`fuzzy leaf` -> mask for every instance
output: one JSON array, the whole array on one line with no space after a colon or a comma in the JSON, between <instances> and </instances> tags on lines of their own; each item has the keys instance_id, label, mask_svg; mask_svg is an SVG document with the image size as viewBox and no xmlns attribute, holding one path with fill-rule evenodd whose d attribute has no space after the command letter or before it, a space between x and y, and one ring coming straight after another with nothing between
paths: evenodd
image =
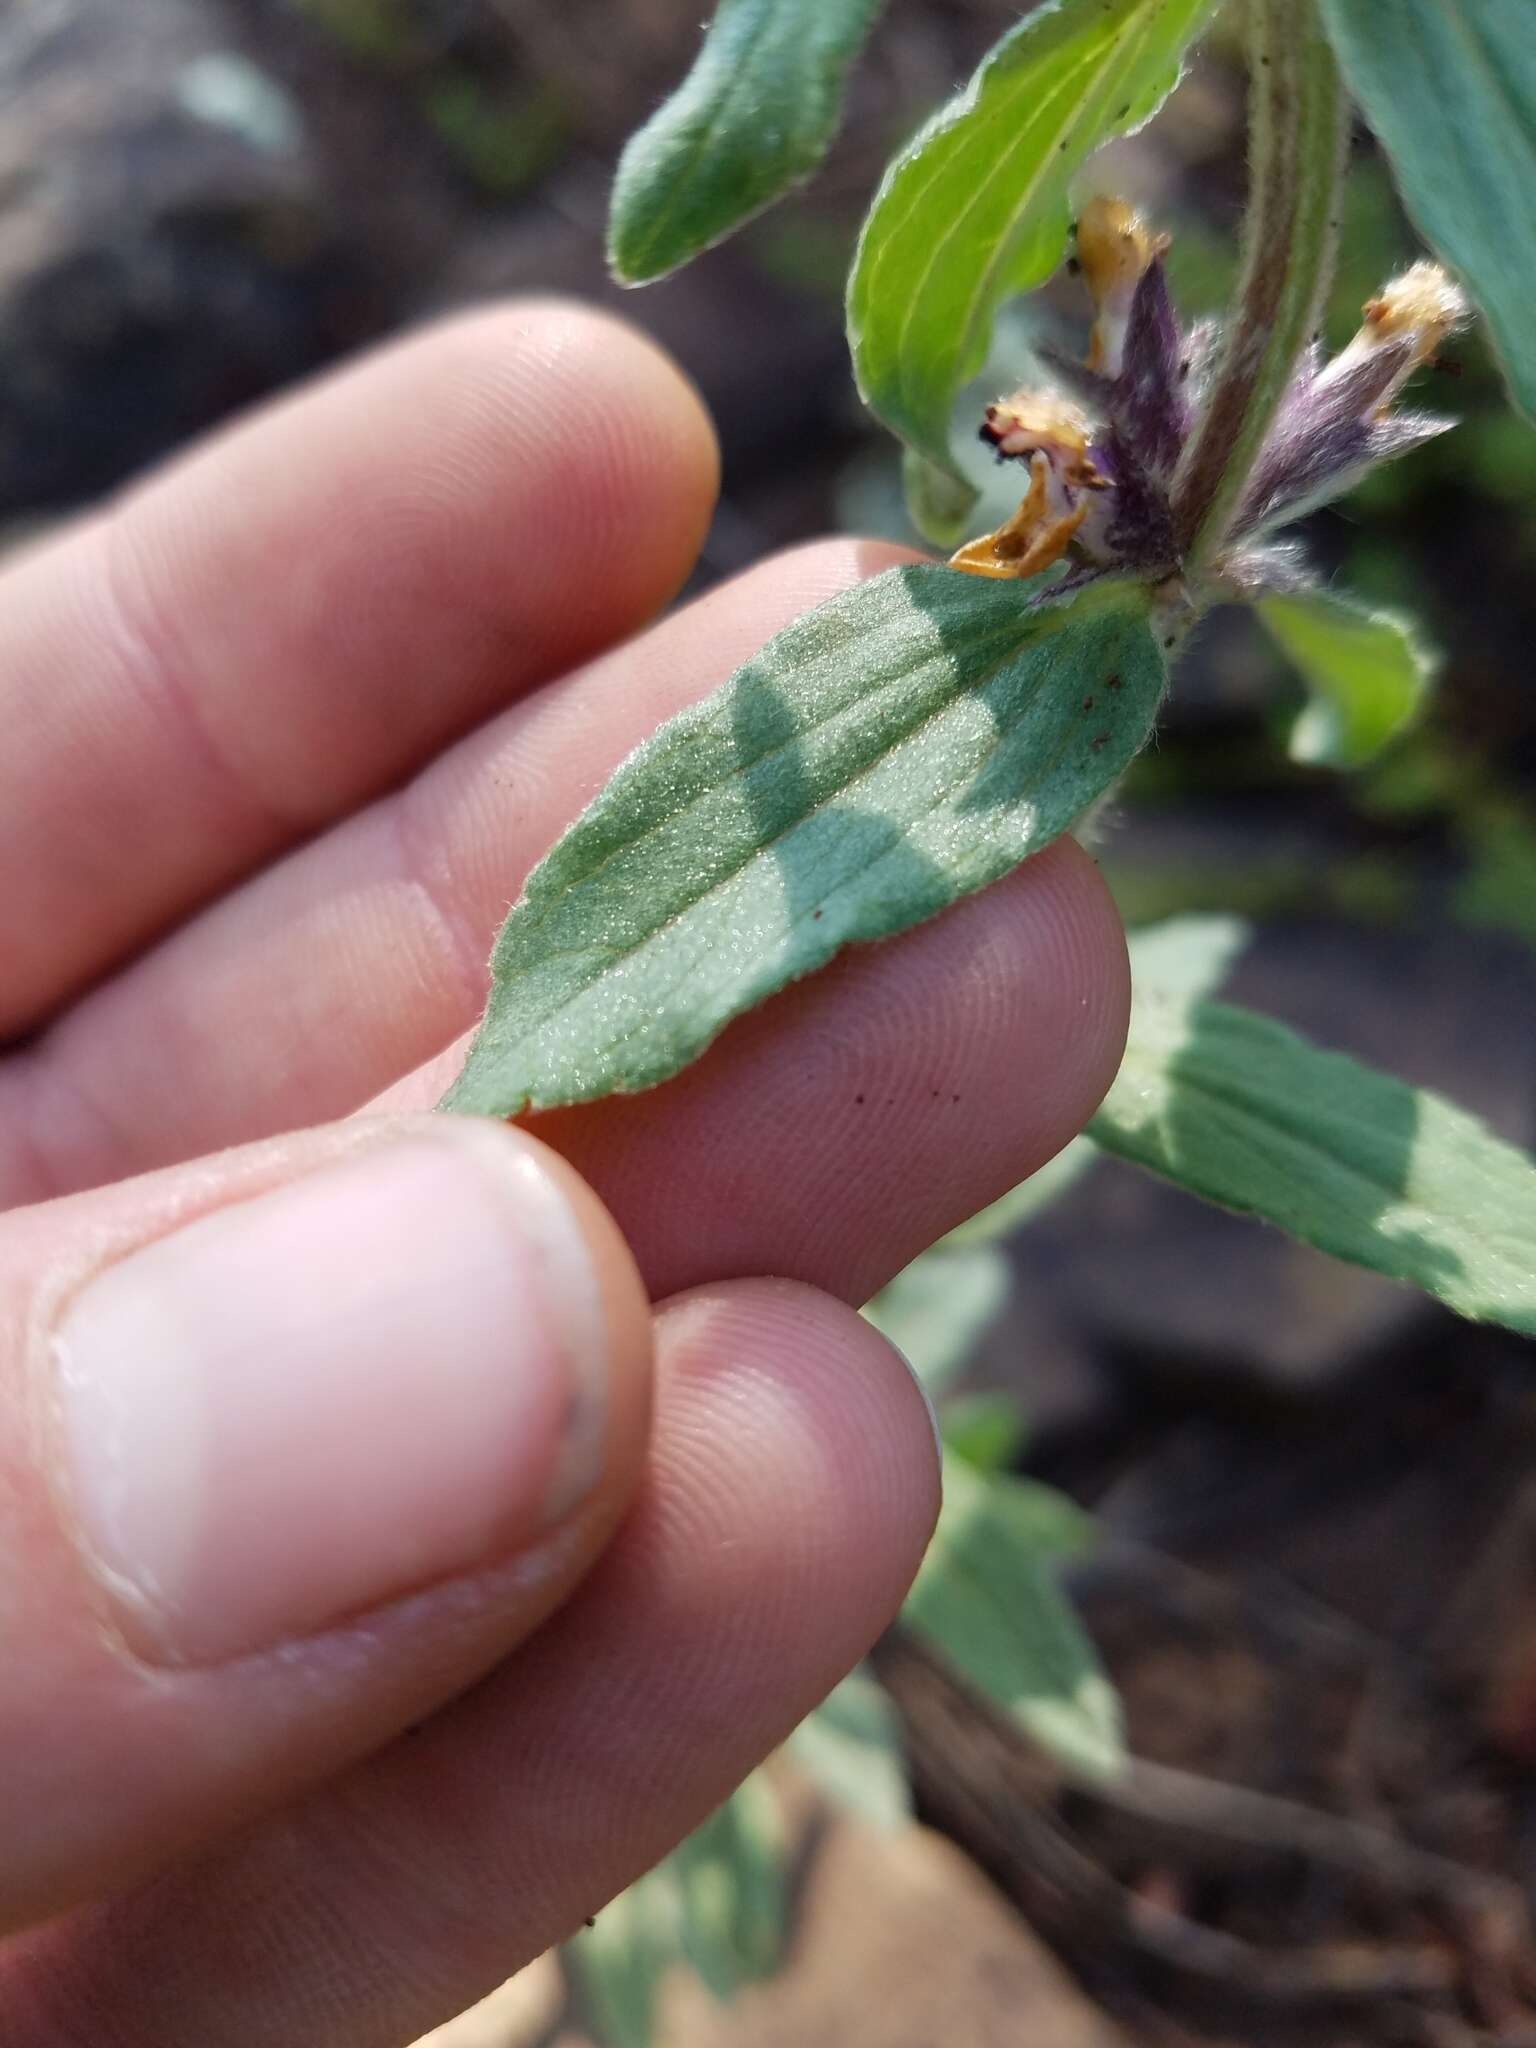
<instances>
[{"instance_id":1,"label":"fuzzy leaf","mask_svg":"<svg viewBox=\"0 0 1536 2048\"><path fill-rule=\"evenodd\" d=\"M949 448L949 412L956 390L984 363L995 309L1004 296L1042 283L1062 258L1069 222L1068 185L1086 157L1105 140L1143 124L1177 82L1183 51L1211 11L1212 0L1048 0L998 42L965 89L930 121L887 170L863 229L850 280L847 323L859 389L872 410L928 461L956 475Z\"/></svg>"},{"instance_id":2,"label":"fuzzy leaf","mask_svg":"<svg viewBox=\"0 0 1536 2048\"><path fill-rule=\"evenodd\" d=\"M1078 1769L1109 1776L1123 1764L1124 1754L1118 1700L1100 1668L1095 1651L1055 1578L1058 1563L1087 1546L1092 1524L1066 1497L1037 1483L981 1473L951 1452L944 1459L944 1501L936 1532L903 1611L902 1620L935 1643L962 1676L1013 1713L1037 1740Z\"/></svg>"},{"instance_id":3,"label":"fuzzy leaf","mask_svg":"<svg viewBox=\"0 0 1536 2048\"><path fill-rule=\"evenodd\" d=\"M609 262L618 280L630 285L653 281L678 268L768 207L817 167L838 130L845 80L882 0L721 0L695 62L681 86L630 140L620 159L610 211Z\"/></svg>"},{"instance_id":4,"label":"fuzzy leaf","mask_svg":"<svg viewBox=\"0 0 1536 2048\"><path fill-rule=\"evenodd\" d=\"M1163 685L1163 658L1149 631L1147 592L1109 578L1031 605L1016 586L924 564L894 569L837 597L784 629L712 696L675 717L635 752L533 872L495 943L489 1009L445 1108L502 1116L654 1085L692 1060L731 1018L830 958L845 943L895 934L1001 875L1060 834L1125 767L1146 739Z\"/></svg>"},{"instance_id":5,"label":"fuzzy leaf","mask_svg":"<svg viewBox=\"0 0 1536 2048\"><path fill-rule=\"evenodd\" d=\"M858 1667L794 1730L785 1747L790 1760L838 1805L879 1826L893 1829L910 1817L911 1801L898 1721L887 1693L864 1667Z\"/></svg>"},{"instance_id":6,"label":"fuzzy leaf","mask_svg":"<svg viewBox=\"0 0 1536 2048\"><path fill-rule=\"evenodd\" d=\"M1536 1161L1442 1098L1307 1041L1273 1019L1202 997L1200 977L1160 983L1143 956L1133 960L1133 1016L1124 1064L1088 1131L1100 1145L1228 1208L1257 1215L1331 1254L1419 1286L1462 1315L1536 1335Z\"/></svg>"},{"instance_id":7,"label":"fuzzy leaf","mask_svg":"<svg viewBox=\"0 0 1536 2048\"><path fill-rule=\"evenodd\" d=\"M1351 768L1371 758L1413 718L1429 685L1435 665L1405 618L1369 608L1330 593L1265 597L1255 607L1258 617L1310 689L1312 701L1297 719L1290 737L1290 752L1297 760L1339 768Z\"/></svg>"},{"instance_id":8,"label":"fuzzy leaf","mask_svg":"<svg viewBox=\"0 0 1536 2048\"><path fill-rule=\"evenodd\" d=\"M1408 211L1428 241L1461 277L1486 317L1517 403L1536 420L1536 330L1531 310L1536 281L1536 18L1529 0L1320 0L1321 10L1350 85L1386 151Z\"/></svg>"},{"instance_id":9,"label":"fuzzy leaf","mask_svg":"<svg viewBox=\"0 0 1536 2048\"><path fill-rule=\"evenodd\" d=\"M772 1972L780 1957L788 1923L788 1872L785 1842L774 1796L762 1776L756 1773L663 1861L605 1907L591 1926L572 1938L564 1952L576 2005L586 2026L606 2048L653 2048L656 1999L665 1976L677 1965L689 1965L718 1999L727 2000L742 1986Z\"/></svg>"}]
</instances>

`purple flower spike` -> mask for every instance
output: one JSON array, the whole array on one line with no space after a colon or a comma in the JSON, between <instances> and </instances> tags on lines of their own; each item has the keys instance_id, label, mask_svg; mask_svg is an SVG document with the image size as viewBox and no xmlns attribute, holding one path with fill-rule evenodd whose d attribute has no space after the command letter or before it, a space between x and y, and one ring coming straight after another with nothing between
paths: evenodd
<instances>
[{"instance_id":1,"label":"purple flower spike","mask_svg":"<svg viewBox=\"0 0 1536 2048\"><path fill-rule=\"evenodd\" d=\"M1220 327L1204 321L1182 335L1167 288L1163 257L1166 244L1121 200L1091 201L1078 224L1078 258L1097 308L1087 363L1044 350L1057 389L1025 388L990 408L982 432L1003 458L1027 461L1032 484L1023 504L1004 526L959 550L954 565L993 577L1035 572L1064 557L1086 575L1124 569L1152 579L1177 574L1181 567L1172 502L1175 479L1219 353ZM1447 430L1452 420L1390 410L1407 379L1466 314L1465 301L1444 270L1428 262L1415 265L1365 306L1361 330L1331 362L1307 349L1256 461L1214 575L1245 596L1307 588L1311 578L1298 549L1265 536L1353 487L1371 468Z\"/></svg>"},{"instance_id":2,"label":"purple flower spike","mask_svg":"<svg viewBox=\"0 0 1536 2048\"><path fill-rule=\"evenodd\" d=\"M1190 424L1180 375L1181 345L1177 322L1168 289L1162 256L1156 255L1138 281L1126 329L1122 371L1114 386L1112 405L1114 421L1146 471L1162 479L1171 479Z\"/></svg>"}]
</instances>

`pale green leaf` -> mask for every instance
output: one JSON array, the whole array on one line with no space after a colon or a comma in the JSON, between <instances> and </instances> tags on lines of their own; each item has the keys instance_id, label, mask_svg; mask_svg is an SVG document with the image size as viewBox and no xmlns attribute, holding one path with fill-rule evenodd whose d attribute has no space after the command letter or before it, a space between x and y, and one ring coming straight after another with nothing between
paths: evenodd
<instances>
[{"instance_id":1,"label":"pale green leaf","mask_svg":"<svg viewBox=\"0 0 1536 2048\"><path fill-rule=\"evenodd\" d=\"M881 1827L894 1828L911 1817L910 1787L904 1762L898 1718L886 1692L865 1668L859 1667L793 1732L785 1748L792 1762L837 1804Z\"/></svg>"},{"instance_id":2,"label":"pale green leaf","mask_svg":"<svg viewBox=\"0 0 1536 2048\"><path fill-rule=\"evenodd\" d=\"M1092 1527L1080 1510L1053 1489L1001 1475L984 1476L951 1452L944 1460L944 1502L937 1529L903 1612L904 1621L935 1644L963 1677L1014 1714L1035 1739L1080 1771L1113 1774L1125 1761L1118 1699L1101 1671L1095 1651L1054 1576L1057 1563L1086 1547Z\"/></svg>"},{"instance_id":3,"label":"pale green leaf","mask_svg":"<svg viewBox=\"0 0 1536 2048\"><path fill-rule=\"evenodd\" d=\"M1158 981L1133 963L1133 1011L1125 1063L1088 1131L1100 1145L1228 1208L1258 1215L1322 1250L1423 1288L1463 1315L1536 1335L1536 1162L1439 1096L1310 1043L1274 1020Z\"/></svg>"},{"instance_id":4,"label":"pale green leaf","mask_svg":"<svg viewBox=\"0 0 1536 2048\"><path fill-rule=\"evenodd\" d=\"M845 81L882 0L721 0L695 62L683 84L630 140L620 159L610 211L609 260L616 277L627 285L652 281L679 267L769 206L817 167L838 129Z\"/></svg>"},{"instance_id":5,"label":"pale green leaf","mask_svg":"<svg viewBox=\"0 0 1536 2048\"><path fill-rule=\"evenodd\" d=\"M979 495L970 483L947 468L940 468L910 446L902 448L902 480L907 512L916 531L936 549L953 551L965 537L971 513Z\"/></svg>"},{"instance_id":6,"label":"pale green leaf","mask_svg":"<svg viewBox=\"0 0 1536 2048\"><path fill-rule=\"evenodd\" d=\"M594 1923L571 1939L564 1952L577 2012L600 2048L653 2048L657 1998L667 1973L682 1964L693 1970L719 2000L729 2000L741 1987L772 1972L780 1960L789 1918L787 1847L774 1794L760 1774L752 1776L665 1860L604 1908Z\"/></svg>"},{"instance_id":7,"label":"pale green leaf","mask_svg":"<svg viewBox=\"0 0 1536 2048\"><path fill-rule=\"evenodd\" d=\"M1536 420L1536 327L1531 314L1536 285L1536 11L1529 0L1320 0L1321 9L1350 85L1389 156L1408 212L1429 242L1460 276L1485 315L1517 401Z\"/></svg>"},{"instance_id":8,"label":"pale green leaf","mask_svg":"<svg viewBox=\"0 0 1536 2048\"><path fill-rule=\"evenodd\" d=\"M1163 685L1163 657L1149 630L1146 591L1111 578L1032 604L1013 586L926 564L892 570L837 597L781 632L714 695L678 715L634 753L530 876L495 945L488 1012L445 1107L500 1116L654 1085L698 1055L728 1020L828 959L845 943L895 934L994 879L1055 838L1121 773L1147 737Z\"/></svg>"},{"instance_id":9,"label":"pale green leaf","mask_svg":"<svg viewBox=\"0 0 1536 2048\"><path fill-rule=\"evenodd\" d=\"M1422 704L1435 664L1406 619L1386 611L1376 611L1330 592L1265 597L1254 606L1260 620L1307 685L1312 697L1292 728L1289 750L1297 760L1339 768L1353 767L1368 760L1411 721Z\"/></svg>"},{"instance_id":10,"label":"pale green leaf","mask_svg":"<svg viewBox=\"0 0 1536 2048\"><path fill-rule=\"evenodd\" d=\"M1253 935L1246 919L1225 914L1194 913L1169 918L1134 931L1129 938L1132 984L1137 998L1147 1010L1210 995L1220 986Z\"/></svg>"},{"instance_id":11,"label":"pale green leaf","mask_svg":"<svg viewBox=\"0 0 1536 2048\"><path fill-rule=\"evenodd\" d=\"M1011 1281L1006 1258L994 1244L950 1249L943 1242L923 1254L889 1282L865 1307L863 1314L900 1351L932 1395L938 1395L964 1370L980 1341L1005 1307Z\"/></svg>"},{"instance_id":12,"label":"pale green leaf","mask_svg":"<svg viewBox=\"0 0 1536 2048\"><path fill-rule=\"evenodd\" d=\"M1069 184L1084 160L1101 142L1145 122L1177 81L1184 49L1211 11L1212 0L1049 0L1001 38L965 89L933 118L888 169L864 226L848 287L849 335L860 392L873 410L930 463L955 473L948 440L951 402L959 386L982 366L996 306L1005 295L1042 283L1061 259L1069 226Z\"/></svg>"}]
</instances>

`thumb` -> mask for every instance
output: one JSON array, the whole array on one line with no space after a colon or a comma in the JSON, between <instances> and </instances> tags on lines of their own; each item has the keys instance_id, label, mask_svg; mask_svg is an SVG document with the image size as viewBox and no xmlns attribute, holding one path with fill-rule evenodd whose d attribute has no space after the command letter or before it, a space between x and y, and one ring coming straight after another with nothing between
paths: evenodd
<instances>
[{"instance_id":1,"label":"thumb","mask_svg":"<svg viewBox=\"0 0 1536 2048\"><path fill-rule=\"evenodd\" d=\"M0 1932L127 1881L335 1770L423 1716L489 1669L566 1597L616 1525L644 1454L651 1334L644 1289L614 1224L574 1172L526 1133L472 1119L356 1120L0 1218L0 1710Z\"/></svg>"}]
</instances>

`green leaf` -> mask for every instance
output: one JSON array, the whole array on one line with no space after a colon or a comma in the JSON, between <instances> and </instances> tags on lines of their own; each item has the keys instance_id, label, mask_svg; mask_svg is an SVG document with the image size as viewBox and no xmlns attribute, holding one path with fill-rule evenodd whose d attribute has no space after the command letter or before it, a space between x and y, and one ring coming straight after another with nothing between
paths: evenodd
<instances>
[{"instance_id":1,"label":"green leaf","mask_svg":"<svg viewBox=\"0 0 1536 2048\"><path fill-rule=\"evenodd\" d=\"M728 2001L739 1988L772 1972L781 1957L789 1913L786 1845L774 1795L760 1774L752 1776L660 1865L629 1887L565 1946L565 1959L580 2017L603 2048L653 2048L657 1996L668 1972L681 1964L693 1969L717 1998Z\"/></svg>"},{"instance_id":2,"label":"green leaf","mask_svg":"<svg viewBox=\"0 0 1536 2048\"><path fill-rule=\"evenodd\" d=\"M938 467L910 446L902 449L902 483L908 515L919 534L934 548L953 551L965 537L969 517L979 495L967 480L958 478L950 469Z\"/></svg>"},{"instance_id":3,"label":"green leaf","mask_svg":"<svg viewBox=\"0 0 1536 2048\"><path fill-rule=\"evenodd\" d=\"M849 1675L794 1731L785 1747L791 1760L837 1804L883 1828L894 1828L910 1818L911 1800L897 1717L889 1696L862 1666Z\"/></svg>"},{"instance_id":4,"label":"green leaf","mask_svg":"<svg viewBox=\"0 0 1536 2048\"><path fill-rule=\"evenodd\" d=\"M731 1018L827 960L845 943L894 934L998 877L1060 834L1130 762L1148 734L1165 676L1142 587L1111 578L1032 604L1013 586L925 564L896 569L839 596L782 631L713 696L678 715L634 753L530 876L494 947L489 1009L445 1108L502 1116L654 1085L692 1060Z\"/></svg>"},{"instance_id":5,"label":"green leaf","mask_svg":"<svg viewBox=\"0 0 1536 2048\"><path fill-rule=\"evenodd\" d=\"M1172 1004L1211 994L1224 981L1237 958L1253 935L1247 920L1226 914L1189 914L1166 919L1131 933L1129 948L1134 998L1152 1014Z\"/></svg>"},{"instance_id":6,"label":"green leaf","mask_svg":"<svg viewBox=\"0 0 1536 2048\"><path fill-rule=\"evenodd\" d=\"M845 80L882 0L721 0L696 60L683 84L630 140L620 158L610 211L609 262L618 280L629 285L652 281L678 268L772 204L819 165L838 128Z\"/></svg>"},{"instance_id":7,"label":"green leaf","mask_svg":"<svg viewBox=\"0 0 1536 2048\"><path fill-rule=\"evenodd\" d=\"M1100 1145L1228 1208L1258 1215L1322 1250L1423 1288L1463 1315L1536 1335L1536 1162L1440 1097L1309 1042L1270 1018L1201 997L1197 989L1160 986L1133 961L1133 1010L1125 1063L1088 1131Z\"/></svg>"},{"instance_id":8,"label":"green leaf","mask_svg":"<svg viewBox=\"0 0 1536 2048\"><path fill-rule=\"evenodd\" d=\"M933 1641L963 1676L1018 1717L1034 1738L1079 1770L1105 1776L1119 1770L1125 1758L1118 1703L1081 1625L1055 1579L1055 1564L1085 1547L1092 1529L1087 1517L1061 1494L1032 1482L981 1474L952 1452L944 1459L944 1502L935 1535L903 1612L903 1620Z\"/></svg>"},{"instance_id":9,"label":"green leaf","mask_svg":"<svg viewBox=\"0 0 1536 2048\"><path fill-rule=\"evenodd\" d=\"M1366 762L1413 719L1428 689L1435 663L1405 618L1327 593L1264 597L1254 606L1259 619L1311 690L1312 701L1296 720L1290 739L1290 752L1296 760L1345 769Z\"/></svg>"},{"instance_id":10,"label":"green leaf","mask_svg":"<svg viewBox=\"0 0 1536 2048\"><path fill-rule=\"evenodd\" d=\"M1061 260L1069 223L1068 185L1084 160L1101 142L1147 121L1177 81L1183 50L1211 11L1212 0L1057 0L1037 8L995 46L966 88L934 117L889 167L864 226L849 283L848 327L858 386L870 408L929 462L956 475L948 446L953 394L984 362L995 309L1004 295L1039 285Z\"/></svg>"},{"instance_id":11,"label":"green leaf","mask_svg":"<svg viewBox=\"0 0 1536 2048\"><path fill-rule=\"evenodd\" d=\"M1390 158L1406 208L1427 240L1461 277L1486 316L1517 403L1536 420L1536 328L1531 311L1536 282L1536 20L1527 0L1320 0L1322 13L1350 85Z\"/></svg>"},{"instance_id":12,"label":"green leaf","mask_svg":"<svg viewBox=\"0 0 1536 2048\"><path fill-rule=\"evenodd\" d=\"M1031 1221L1067 1192L1095 1160L1095 1148L1083 1136L1074 1139L1026 1180L950 1232L934 1249L948 1252L995 1243Z\"/></svg>"},{"instance_id":13,"label":"green leaf","mask_svg":"<svg viewBox=\"0 0 1536 2048\"><path fill-rule=\"evenodd\" d=\"M965 1369L978 1344L1006 1304L1010 1282L1007 1260L995 1245L950 1249L941 1241L893 1278L865 1307L863 1314L903 1355L932 1395L938 1395Z\"/></svg>"},{"instance_id":14,"label":"green leaf","mask_svg":"<svg viewBox=\"0 0 1536 2048\"><path fill-rule=\"evenodd\" d=\"M942 1419L942 1438L946 1448L985 1475L1006 1472L1016 1463L1028 1438L1028 1422L1021 1403L1011 1394L999 1391L959 1395L945 1404Z\"/></svg>"}]
</instances>

